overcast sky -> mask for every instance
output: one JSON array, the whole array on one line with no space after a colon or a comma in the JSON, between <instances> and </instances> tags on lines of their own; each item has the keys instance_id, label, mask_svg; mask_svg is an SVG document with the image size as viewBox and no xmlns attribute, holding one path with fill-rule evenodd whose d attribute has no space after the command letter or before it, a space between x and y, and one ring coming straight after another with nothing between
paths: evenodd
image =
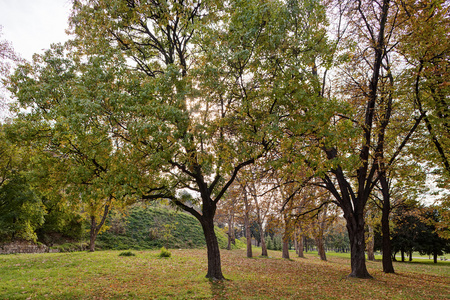
<instances>
[{"instance_id":1,"label":"overcast sky","mask_svg":"<svg viewBox=\"0 0 450 300\"><path fill-rule=\"evenodd\" d=\"M0 24L2 28L3 35L0 39L10 41L15 51L27 60L31 60L33 53L42 53L44 49L48 49L52 43L62 42L66 41L69 37L64 33L68 26L68 17L70 12L71 4L71 0L0 0Z\"/></svg>"}]
</instances>

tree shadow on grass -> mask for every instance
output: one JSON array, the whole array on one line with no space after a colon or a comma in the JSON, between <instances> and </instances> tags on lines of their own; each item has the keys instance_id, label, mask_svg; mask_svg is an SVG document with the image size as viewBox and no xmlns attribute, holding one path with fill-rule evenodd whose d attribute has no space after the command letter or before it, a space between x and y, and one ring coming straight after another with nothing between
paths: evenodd
<instances>
[{"instance_id":1,"label":"tree shadow on grass","mask_svg":"<svg viewBox=\"0 0 450 300\"><path fill-rule=\"evenodd\" d=\"M218 281L210 280L211 287L211 291L212 299L218 299L216 300L224 299L228 299L227 290L227 284L229 280L226 279Z\"/></svg>"}]
</instances>

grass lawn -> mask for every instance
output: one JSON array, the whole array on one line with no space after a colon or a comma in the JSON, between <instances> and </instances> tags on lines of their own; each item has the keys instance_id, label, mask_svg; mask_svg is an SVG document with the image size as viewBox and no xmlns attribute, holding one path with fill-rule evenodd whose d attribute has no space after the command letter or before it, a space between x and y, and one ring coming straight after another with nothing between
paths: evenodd
<instances>
[{"instance_id":1,"label":"grass lawn","mask_svg":"<svg viewBox=\"0 0 450 300\"><path fill-rule=\"evenodd\" d=\"M206 273L206 250L171 250L172 258L158 258L159 251L133 251L137 256L119 256L121 251L112 251L40 254L0 255L0 299L450 299L450 262L439 262L437 265L416 260L411 263L393 263L398 274L383 274L380 261L366 263L370 273L374 276L374 280L364 280L345 277L350 273L350 262L348 256L328 253L328 262L321 262L316 255L308 253L304 259L294 257L290 260L281 259L281 252L269 251L269 258L245 258L245 250L222 250L222 269L227 280L220 282L211 282L204 277ZM259 254L259 249L253 252Z\"/></svg>"}]
</instances>

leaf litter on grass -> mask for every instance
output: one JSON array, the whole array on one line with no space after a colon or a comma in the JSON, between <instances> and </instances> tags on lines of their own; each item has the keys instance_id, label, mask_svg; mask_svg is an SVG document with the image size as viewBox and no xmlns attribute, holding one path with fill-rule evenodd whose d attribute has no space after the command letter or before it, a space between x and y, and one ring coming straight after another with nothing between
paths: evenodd
<instances>
[{"instance_id":1,"label":"leaf litter on grass","mask_svg":"<svg viewBox=\"0 0 450 300\"><path fill-rule=\"evenodd\" d=\"M137 256L118 259L118 251L104 251L92 253L75 253L60 255L28 255L6 256L0 260L0 269L2 276L0 283L0 299L41 299L49 295L53 299L91 299L95 296L105 299L304 299L450 299L450 276L446 265L423 267L419 265L399 265L397 274L386 274L382 272L381 262L368 262L368 269L375 279L371 280L364 280L346 277L350 271L350 262L349 258L329 256L327 262L321 261L314 256L308 254L306 259L294 257L290 260L281 259L281 252L269 251L270 258L262 259L246 259L244 250L222 251L222 269L227 280L215 283L205 279L207 262L205 249L192 249L188 250L174 250L171 258L163 260L157 258L158 251L140 251ZM426 273L421 273L420 269L425 269Z\"/></svg>"}]
</instances>

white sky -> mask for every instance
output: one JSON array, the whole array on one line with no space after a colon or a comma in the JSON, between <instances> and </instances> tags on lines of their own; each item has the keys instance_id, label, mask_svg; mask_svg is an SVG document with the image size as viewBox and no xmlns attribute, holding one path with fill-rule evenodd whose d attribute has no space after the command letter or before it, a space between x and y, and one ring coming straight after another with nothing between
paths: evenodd
<instances>
[{"instance_id":1,"label":"white sky","mask_svg":"<svg viewBox=\"0 0 450 300\"><path fill-rule=\"evenodd\" d=\"M33 53L42 53L44 49L48 49L52 43L62 42L66 41L69 37L64 33L68 26L68 19L71 7L71 0L0 0L0 23L3 35L0 39L10 41L16 52L22 57L31 61Z\"/></svg>"}]
</instances>

